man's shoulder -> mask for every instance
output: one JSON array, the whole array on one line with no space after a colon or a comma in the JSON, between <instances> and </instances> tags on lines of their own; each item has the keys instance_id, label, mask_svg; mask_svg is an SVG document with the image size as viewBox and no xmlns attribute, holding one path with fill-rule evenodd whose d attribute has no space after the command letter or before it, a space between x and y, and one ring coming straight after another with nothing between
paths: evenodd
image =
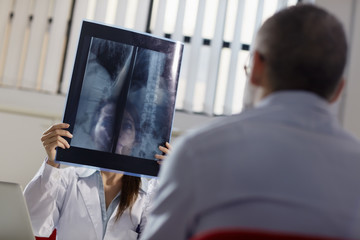
<instances>
[{"instance_id":1,"label":"man's shoulder","mask_svg":"<svg viewBox=\"0 0 360 240\"><path fill-rule=\"evenodd\" d=\"M213 147L217 147L222 144L226 144L232 141L239 141L246 138L251 133L251 129L257 128L257 126L262 126L264 121L264 111L255 109L253 110L249 110L239 114L225 117L220 117L212 122L197 129L195 129L187 133L183 138L183 144L190 146L194 146L194 149L201 150L204 148L210 149Z\"/></svg>"},{"instance_id":2,"label":"man's shoulder","mask_svg":"<svg viewBox=\"0 0 360 240\"><path fill-rule=\"evenodd\" d=\"M218 133L224 134L223 130L224 131L233 131L242 127L248 124L256 124L264 120L266 113L263 109L254 109L248 110L243 112L239 114L224 117L220 117L212 122L192 132L189 136L199 136L211 134L220 134Z\"/></svg>"}]
</instances>

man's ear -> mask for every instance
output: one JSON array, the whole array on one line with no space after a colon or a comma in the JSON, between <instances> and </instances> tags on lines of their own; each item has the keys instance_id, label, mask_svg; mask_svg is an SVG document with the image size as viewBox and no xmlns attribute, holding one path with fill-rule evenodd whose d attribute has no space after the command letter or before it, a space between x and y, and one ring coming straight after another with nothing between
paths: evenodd
<instances>
[{"instance_id":1,"label":"man's ear","mask_svg":"<svg viewBox=\"0 0 360 240\"><path fill-rule=\"evenodd\" d=\"M265 60L263 56L257 51L254 52L253 62L253 66L251 72L250 81L253 85L261 87L264 87L265 67Z\"/></svg>"},{"instance_id":2,"label":"man's ear","mask_svg":"<svg viewBox=\"0 0 360 240\"><path fill-rule=\"evenodd\" d=\"M342 77L337 87L336 88L334 93L333 94L333 95L329 100L330 103L332 103L336 102L339 98L344 88L345 84L345 79Z\"/></svg>"}]
</instances>

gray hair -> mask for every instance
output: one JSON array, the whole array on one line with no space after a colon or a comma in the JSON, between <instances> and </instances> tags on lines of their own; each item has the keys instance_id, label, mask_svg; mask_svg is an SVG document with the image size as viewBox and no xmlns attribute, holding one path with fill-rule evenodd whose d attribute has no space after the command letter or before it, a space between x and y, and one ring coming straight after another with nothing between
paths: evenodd
<instances>
[{"instance_id":1,"label":"gray hair","mask_svg":"<svg viewBox=\"0 0 360 240\"><path fill-rule=\"evenodd\" d=\"M269 82L272 91L291 90L303 90L312 92L323 98L328 99L332 96L343 74L347 56L347 44L345 34L342 25L336 17L321 8L308 4L304 4L295 6L282 10L271 17L263 24L258 33L255 48L264 58L268 67L266 69Z\"/></svg>"}]
</instances>

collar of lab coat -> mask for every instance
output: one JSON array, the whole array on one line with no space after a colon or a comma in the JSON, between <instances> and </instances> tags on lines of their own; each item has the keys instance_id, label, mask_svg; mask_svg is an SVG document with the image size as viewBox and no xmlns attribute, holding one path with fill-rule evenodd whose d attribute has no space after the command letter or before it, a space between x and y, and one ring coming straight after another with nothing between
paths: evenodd
<instances>
[{"instance_id":1,"label":"collar of lab coat","mask_svg":"<svg viewBox=\"0 0 360 240\"><path fill-rule=\"evenodd\" d=\"M100 200L98 197L94 197L94 195L99 194L98 187L98 182L97 178L92 176L100 170L83 168L77 168L76 172L78 176L78 180L77 184L85 205L87 209L97 236L97 239L102 239L103 235L103 224L102 220L100 216L102 215L100 205ZM144 190L140 189L138 197L140 200L146 192ZM110 219L114 218L117 211L116 208L113 213Z\"/></svg>"}]
</instances>

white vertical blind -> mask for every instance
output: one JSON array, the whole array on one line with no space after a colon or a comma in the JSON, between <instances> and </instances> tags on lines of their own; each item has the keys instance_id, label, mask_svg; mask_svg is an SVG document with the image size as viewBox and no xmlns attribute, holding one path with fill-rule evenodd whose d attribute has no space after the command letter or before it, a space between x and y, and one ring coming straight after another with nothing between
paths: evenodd
<instances>
[{"instance_id":1,"label":"white vertical blind","mask_svg":"<svg viewBox=\"0 0 360 240\"><path fill-rule=\"evenodd\" d=\"M186 87L184 103L183 105L185 110L192 111L193 105L194 92L198 69L199 62L200 50L203 41L201 33L202 33L203 22L205 10L205 6L206 2L205 0L199 0L195 28L194 32L192 36L191 45L190 59L188 63L190 67L189 66L187 76L186 83ZM185 64L187 63L182 63Z\"/></svg>"},{"instance_id":2,"label":"white vertical blind","mask_svg":"<svg viewBox=\"0 0 360 240\"><path fill-rule=\"evenodd\" d=\"M99 0L101 1L96 1L95 9L94 14L95 12L94 19L95 20L101 22L105 22L106 17L107 13L107 8L109 1L110 0Z\"/></svg>"},{"instance_id":3,"label":"white vertical blind","mask_svg":"<svg viewBox=\"0 0 360 240\"><path fill-rule=\"evenodd\" d=\"M1 1L1 17L6 25L2 25L2 30L0 37L2 45L2 49L0 67L0 81L3 85L40 91L47 91L56 93L59 86L60 77L65 48L64 44L66 37L67 22L71 8L72 0L33 0L29 1L25 0L19 0L15 1L7 0ZM9 17L11 12L13 12L13 19Z\"/></svg>"},{"instance_id":4,"label":"white vertical blind","mask_svg":"<svg viewBox=\"0 0 360 240\"><path fill-rule=\"evenodd\" d=\"M157 36L161 36L161 38L164 34L164 30L163 32L164 26L164 21L166 5L167 0L159 0L157 12L156 10L156 21L154 29L153 34Z\"/></svg>"},{"instance_id":5,"label":"white vertical blind","mask_svg":"<svg viewBox=\"0 0 360 240\"><path fill-rule=\"evenodd\" d=\"M19 67L21 68L22 59L26 54L28 49L27 48L28 43L31 24L29 19L32 9L32 1L24 0L16 1L14 13L13 26L10 33L9 39L9 43L7 49L7 53L4 66L3 79L2 83L7 86L16 86L19 71Z\"/></svg>"},{"instance_id":6,"label":"white vertical blind","mask_svg":"<svg viewBox=\"0 0 360 240\"><path fill-rule=\"evenodd\" d=\"M32 50L29 47L30 41L33 39L30 39L31 34L34 30L35 26L33 26L34 18L34 10L35 0L31 0L28 9L28 19L25 30L23 41L21 48L20 60L19 63L17 71L17 81L16 86L19 87L22 85L22 81L21 83L23 77L26 58L28 55L29 50Z\"/></svg>"},{"instance_id":7,"label":"white vertical blind","mask_svg":"<svg viewBox=\"0 0 360 240\"><path fill-rule=\"evenodd\" d=\"M256 13L255 27L253 33L252 39L252 43L254 42L257 30L258 30L261 25L263 19L262 19L264 8L264 0L259 0L258 3L258 5Z\"/></svg>"},{"instance_id":8,"label":"white vertical blind","mask_svg":"<svg viewBox=\"0 0 360 240\"><path fill-rule=\"evenodd\" d=\"M48 34L48 39L47 52L43 69L39 68L39 73L38 78L42 78L41 84L40 88L44 91L55 93L59 87L61 73L63 61L65 54L65 48L67 37L67 29L70 18L72 4L72 0L55 0L53 3L53 12L48 15L53 17L47 21L51 21L48 25L46 34Z\"/></svg>"},{"instance_id":9,"label":"white vertical blind","mask_svg":"<svg viewBox=\"0 0 360 240\"><path fill-rule=\"evenodd\" d=\"M150 0L141 0L140 4L138 1L138 4L136 14L134 17L135 17L135 24L134 29L140 31L146 31L146 26L148 14L149 9L150 5Z\"/></svg>"},{"instance_id":10,"label":"white vertical blind","mask_svg":"<svg viewBox=\"0 0 360 240\"><path fill-rule=\"evenodd\" d=\"M133 29L135 26L136 19L137 15L136 16L136 11L139 5L141 5L141 1L143 0L134 0L130 1L128 0L127 8L125 14L125 21L123 26L130 29ZM120 26L122 26L121 24Z\"/></svg>"},{"instance_id":11,"label":"white vertical blind","mask_svg":"<svg viewBox=\"0 0 360 240\"><path fill-rule=\"evenodd\" d=\"M27 88L37 88L37 78L39 66L41 58L42 47L44 43L44 38L48 21L48 9L50 4L50 0L36 0L36 5L34 6L33 17L31 28L31 31L27 29L29 32L29 37L26 55L22 60L21 67L18 73L18 85Z\"/></svg>"},{"instance_id":12,"label":"white vertical blind","mask_svg":"<svg viewBox=\"0 0 360 240\"><path fill-rule=\"evenodd\" d=\"M119 0L118 2L117 9L117 13L118 13L115 18L115 25L122 26L124 26L125 21L125 17L128 3L128 0Z\"/></svg>"},{"instance_id":13,"label":"white vertical blind","mask_svg":"<svg viewBox=\"0 0 360 240\"><path fill-rule=\"evenodd\" d=\"M49 36L52 25L52 21L54 12L54 0L50 0L49 2L48 0L47 12L45 21L46 23L45 30L42 37L42 43L38 68L36 76L36 90L41 90L42 88L43 76L45 63L47 54L48 54Z\"/></svg>"},{"instance_id":14,"label":"white vertical blind","mask_svg":"<svg viewBox=\"0 0 360 240\"><path fill-rule=\"evenodd\" d=\"M177 11L175 27L174 32L172 38L177 41L183 41L183 28L184 18L185 14L186 0L180 0L178 4L178 11Z\"/></svg>"},{"instance_id":15,"label":"white vertical blind","mask_svg":"<svg viewBox=\"0 0 360 240\"><path fill-rule=\"evenodd\" d=\"M10 19L10 15L13 9L13 4L16 2L12 1L0 1L0 36L4 36L0 38L0 47L2 47L5 41L6 31L7 33L8 24ZM5 50L2 48L0 48L1 50Z\"/></svg>"},{"instance_id":16,"label":"white vertical blind","mask_svg":"<svg viewBox=\"0 0 360 240\"><path fill-rule=\"evenodd\" d=\"M218 76L218 72L219 68L213 66L219 66L221 51L223 43L224 28L226 17L227 6L228 0L219 1L218 9L217 13L215 31L214 36L211 43L211 49L209 62L208 69L209 69L207 77L206 92L204 106L204 112L212 116L214 109L214 105L216 89Z\"/></svg>"},{"instance_id":17,"label":"white vertical blind","mask_svg":"<svg viewBox=\"0 0 360 240\"><path fill-rule=\"evenodd\" d=\"M278 11L287 6L287 2L289 1L285 0L278 0L277 9L276 10Z\"/></svg>"},{"instance_id":18,"label":"white vertical blind","mask_svg":"<svg viewBox=\"0 0 360 240\"><path fill-rule=\"evenodd\" d=\"M244 7L245 1L238 1L237 12L237 14L234 27L234 35L233 40L231 46L231 54L229 70L228 83L227 81L226 91L225 104L224 102L223 110L224 114L228 115L232 114L232 107L234 92L235 83L235 79L237 75L238 58L240 50L241 45L240 41L241 37L241 31L237 31L237 29L241 29L241 28L243 24L243 17Z\"/></svg>"},{"instance_id":19,"label":"white vertical blind","mask_svg":"<svg viewBox=\"0 0 360 240\"><path fill-rule=\"evenodd\" d=\"M13 19L13 13L15 6L15 0L11 0L13 1L0 1L0 37L1 35L0 42L0 84L4 83L3 82L3 77L6 58L8 50L9 40L12 27Z\"/></svg>"},{"instance_id":20,"label":"white vertical blind","mask_svg":"<svg viewBox=\"0 0 360 240\"><path fill-rule=\"evenodd\" d=\"M241 98L246 80L242 70L243 61L254 38L257 30L265 19L275 12L292 4L296 4L296 0L190 0L76 0L73 8L74 0L0 0L0 85L54 93L59 89L62 94L67 93L72 73L82 21L88 19L142 31L149 31L153 34L163 37L168 36L177 41L186 41L180 77L177 104L178 109L191 112L197 111L207 114L233 114L241 110ZM71 21L69 39L67 33L71 17ZM149 16L149 10L152 5L152 11ZM227 15L230 11L232 18ZM9 18L12 12L14 17Z\"/></svg>"},{"instance_id":21,"label":"white vertical blind","mask_svg":"<svg viewBox=\"0 0 360 240\"><path fill-rule=\"evenodd\" d=\"M76 0L76 2L72 22L70 36L65 63L63 76L62 81L61 92L63 93L67 93L69 86L70 81L72 74L73 66L75 58L78 40L79 38L82 21L82 20L87 18L87 12L89 4L89 0Z\"/></svg>"}]
</instances>

